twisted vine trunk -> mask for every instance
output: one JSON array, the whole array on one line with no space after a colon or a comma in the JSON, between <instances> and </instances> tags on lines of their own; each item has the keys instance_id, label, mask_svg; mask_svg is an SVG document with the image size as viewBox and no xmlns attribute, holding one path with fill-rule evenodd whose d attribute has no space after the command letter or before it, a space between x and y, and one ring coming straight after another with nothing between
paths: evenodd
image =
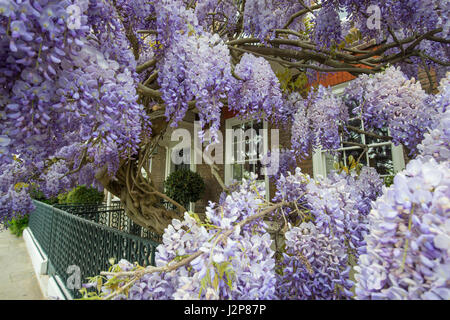
<instances>
[{"instance_id":1,"label":"twisted vine trunk","mask_svg":"<svg viewBox=\"0 0 450 320\"><path fill-rule=\"evenodd\" d=\"M127 215L133 222L151 231L161 235L174 218L180 218L186 209L156 189L150 179L144 178L140 171L137 173L138 168L136 162L122 162L115 177L109 177L106 165L96 173L96 178L103 186L107 190L120 199ZM168 201L175 205L178 210L170 210L165 207L161 201L162 198Z\"/></svg>"}]
</instances>

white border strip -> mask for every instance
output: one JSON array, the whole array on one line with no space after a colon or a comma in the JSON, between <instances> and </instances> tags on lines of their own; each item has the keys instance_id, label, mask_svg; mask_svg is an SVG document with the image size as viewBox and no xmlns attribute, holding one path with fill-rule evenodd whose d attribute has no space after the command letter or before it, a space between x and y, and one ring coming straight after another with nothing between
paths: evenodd
<instances>
[{"instance_id":1,"label":"white border strip","mask_svg":"<svg viewBox=\"0 0 450 320\"><path fill-rule=\"evenodd\" d=\"M32 233L31 229L28 226L23 232L23 237L36 274L39 275L43 275L47 274L48 258L42 249Z\"/></svg>"},{"instance_id":2,"label":"white border strip","mask_svg":"<svg viewBox=\"0 0 450 320\"><path fill-rule=\"evenodd\" d=\"M72 300L73 298L69 291L65 287L62 280L57 275L50 277L47 275L48 267L48 258L35 238L30 228L28 226L23 233L23 238L25 242L28 253L32 262L33 268L41 290L45 299L60 300Z\"/></svg>"}]
</instances>

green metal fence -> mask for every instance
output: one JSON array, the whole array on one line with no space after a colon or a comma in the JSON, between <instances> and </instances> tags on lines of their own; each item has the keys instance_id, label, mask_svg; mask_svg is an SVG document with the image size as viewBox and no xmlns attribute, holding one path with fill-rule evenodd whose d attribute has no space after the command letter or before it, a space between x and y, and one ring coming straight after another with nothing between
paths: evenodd
<instances>
[{"instance_id":1,"label":"green metal fence","mask_svg":"<svg viewBox=\"0 0 450 320\"><path fill-rule=\"evenodd\" d=\"M116 262L121 259L125 259L131 262L138 262L141 266L154 265L155 251L158 245L156 241L136 236L98 223L41 202L34 201L36 208L30 215L29 227L49 259L48 272L49 276L58 275L65 284L72 275L71 267L75 266L80 269L81 283L87 283L86 278L97 275L102 271L107 270L110 266L109 261L112 257ZM77 288L73 289L67 288L74 298L82 297Z\"/></svg>"},{"instance_id":2,"label":"green metal fence","mask_svg":"<svg viewBox=\"0 0 450 320\"><path fill-rule=\"evenodd\" d=\"M100 224L141 237L153 240L157 242L161 242L161 236L149 231L133 222L126 214L124 210L120 205L116 204L113 206L109 206L102 204L57 204L53 206L62 210Z\"/></svg>"}]
</instances>

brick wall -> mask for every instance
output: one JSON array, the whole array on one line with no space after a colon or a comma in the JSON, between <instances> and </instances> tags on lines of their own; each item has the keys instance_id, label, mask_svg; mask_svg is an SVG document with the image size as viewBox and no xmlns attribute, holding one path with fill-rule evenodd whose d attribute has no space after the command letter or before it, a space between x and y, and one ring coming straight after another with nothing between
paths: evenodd
<instances>
[{"instance_id":1,"label":"brick wall","mask_svg":"<svg viewBox=\"0 0 450 320\"><path fill-rule=\"evenodd\" d=\"M195 213L204 213L209 201L218 202L222 189L216 178L212 175L211 171L211 167L202 160L202 164L196 164L196 172L199 173L204 180L205 184L205 191L201 199L195 203ZM216 164L219 169L219 174L222 180L225 181L225 166L222 164ZM225 121L226 117L222 114L221 120L221 124L220 129L225 140ZM223 163L225 160L225 154L223 155ZM224 148L223 152L225 153L225 148Z\"/></svg>"},{"instance_id":2,"label":"brick wall","mask_svg":"<svg viewBox=\"0 0 450 320\"><path fill-rule=\"evenodd\" d=\"M419 68L417 80L421 83L422 88L427 92L431 92L435 94L439 91L437 89L438 87L435 70L430 70L430 75L432 80L431 87L431 91L430 88L430 83L429 78L427 73L423 68Z\"/></svg>"},{"instance_id":3,"label":"brick wall","mask_svg":"<svg viewBox=\"0 0 450 320\"><path fill-rule=\"evenodd\" d=\"M291 123L288 124L283 124L281 127L276 125L270 124L268 129L279 129L279 140L280 148L291 148ZM313 174L313 168L312 157L309 157L302 161L297 161L297 166L301 168L302 172L310 175L311 177ZM270 194L270 198L273 198L275 191L275 183L271 180L269 186ZM269 147L271 143L271 137L269 134Z\"/></svg>"}]
</instances>

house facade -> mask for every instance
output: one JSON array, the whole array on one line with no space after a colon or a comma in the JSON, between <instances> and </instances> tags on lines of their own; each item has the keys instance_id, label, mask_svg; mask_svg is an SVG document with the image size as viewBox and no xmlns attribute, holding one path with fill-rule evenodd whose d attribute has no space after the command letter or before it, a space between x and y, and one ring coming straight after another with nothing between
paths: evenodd
<instances>
[{"instance_id":1,"label":"house facade","mask_svg":"<svg viewBox=\"0 0 450 320\"><path fill-rule=\"evenodd\" d=\"M206 188L201 199L195 203L191 203L189 209L202 214L209 201L217 202L223 189L211 171L211 166L207 163L208 157L204 157L205 149L196 139L197 133L196 121L198 117L195 112L189 111L176 129L188 134L191 141L180 139L173 129L169 129L159 143L153 155L150 166L151 177L155 185L160 191L164 191L164 182L171 173L180 169L189 169L200 174L204 180ZM243 121L225 107L221 115L221 124L220 129L223 140L221 146L217 146L209 156L216 160L215 165L217 173L225 184L229 184L232 180L242 180L248 172L257 173L259 182L265 186L267 200L271 199L274 195L275 187L269 176L262 174L261 153L257 152L242 159L235 159L239 137L229 133L241 129L245 130L254 129L256 133L263 128L262 147L263 152L271 149L271 145L276 139L280 147L289 148L291 144L291 124L274 125L257 119L253 121ZM402 147L361 134L355 134L351 140L368 146L368 152L363 153L362 147L341 144L341 148L333 155L325 151L318 150L312 155L297 164L303 172L315 177L325 176L333 170L333 166L336 161L342 162L346 165L347 159L351 154L355 159L360 158L361 163L375 168L382 177L391 176L404 169L408 159ZM333 92L338 95L343 93L346 87L355 77L346 71L328 74L318 75L318 81L310 85L316 85L321 84L326 87L332 87ZM428 76L424 70L420 70L418 79L425 90L435 90L437 86L435 79L430 88L430 84ZM362 122L358 119L351 119L352 125L364 129ZM253 139L261 139L261 136L243 136L247 143ZM174 156L179 158L185 158L182 164L172 160ZM387 130L379 133L389 134ZM254 140L255 145L261 142ZM107 199L112 199L110 194Z\"/></svg>"}]
</instances>

